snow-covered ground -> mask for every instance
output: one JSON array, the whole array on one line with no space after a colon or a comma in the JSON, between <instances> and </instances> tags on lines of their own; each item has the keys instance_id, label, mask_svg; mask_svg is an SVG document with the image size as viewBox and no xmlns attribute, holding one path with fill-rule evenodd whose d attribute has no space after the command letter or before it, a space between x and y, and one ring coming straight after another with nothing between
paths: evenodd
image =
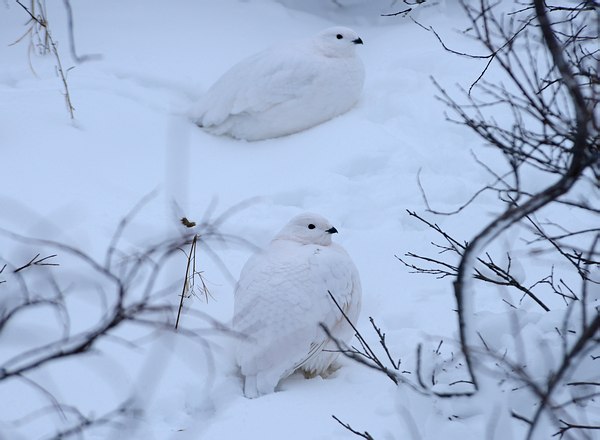
<instances>
[{"instance_id":1,"label":"snow-covered ground","mask_svg":"<svg viewBox=\"0 0 600 440\"><path fill-rule=\"evenodd\" d=\"M462 216L429 217L417 181L418 174L432 208L452 211L492 178L473 158L472 153L501 169L504 163L466 128L447 122L431 76L450 91L458 84L469 87L487 61L460 58L444 50L433 34L404 17L378 17L375 8L360 9L361 14L339 13L328 4L320 15L291 8L294 2L207 0L73 2L76 50L81 54L100 54L102 58L77 65L69 55L66 17L62 2L47 1L48 19L65 67L76 119L69 119L52 55L28 57L28 38L11 46L26 30L27 15L15 2L4 0L0 5L0 228L26 236L49 239L73 245L101 261L121 218L150 191L157 193L132 220L121 241L123 250L141 249L179 233L178 217L200 220L211 205L216 216L239 203L243 206L225 219L220 231L262 246L294 215L305 210L321 213L341 232L333 238L347 249L360 271L363 288L363 309L358 327L375 347L379 344L368 319L371 315L386 334L390 349L402 362L402 370L415 372L415 347L422 342L425 362L456 353L457 326L450 280L411 274L395 257L409 251L430 255L433 232L405 212L415 210L466 241L502 209L493 193L480 195ZM127 415L126 427L109 425L88 431L85 438L171 439L339 439L353 436L332 419L331 414L378 439L517 439L526 426L511 418L503 392L489 391L480 400L434 399L395 385L383 375L348 360L333 377L307 380L297 375L282 382L279 392L252 400L244 398L231 351L231 337L207 330L211 327L187 313L182 319L183 328L206 327L204 342L169 333L140 340L135 348L106 337L94 353L55 363L29 376L64 403L78 407L87 416L100 416L132 395L145 412ZM336 24L353 27L366 43L358 49L367 71L362 100L348 113L309 130L287 137L251 143L206 134L188 120L185 112L226 69L244 57L280 41L305 37ZM16 379L0 384L0 439L44 439L74 420L46 414L14 424L15 420L49 405L45 392ZM68 265L72 258L58 250L54 272L68 292L73 332L101 315L101 294L81 279L94 276L88 270ZM188 300L187 306L226 324L233 313L233 280L199 244L198 261L213 298ZM59 317L39 309L24 314L0 335L0 359L62 331ZM457 1L447 1L414 14L422 24L434 27L448 45L469 51L478 45L457 32L467 25ZM495 316L509 308L490 288L477 304L499 346L511 333L499 334ZM253 249L247 246L208 242L234 278ZM0 235L0 257L16 265L26 263L40 248ZM164 298L176 305L186 262L184 254L169 261L160 281L176 286ZM545 332L539 308L524 301L521 326L532 340ZM118 335L130 341L147 334L147 329L127 325ZM546 262L540 260L539 268L528 262L523 276L534 281ZM520 246L514 233L499 239L499 249ZM0 295L15 294L15 283L0 284ZM460 368L455 378L466 378Z\"/></svg>"}]
</instances>

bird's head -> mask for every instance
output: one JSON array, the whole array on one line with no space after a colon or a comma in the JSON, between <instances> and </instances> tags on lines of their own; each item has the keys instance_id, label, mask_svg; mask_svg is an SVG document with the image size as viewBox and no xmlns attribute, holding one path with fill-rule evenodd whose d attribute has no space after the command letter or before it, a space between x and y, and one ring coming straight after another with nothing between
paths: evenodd
<instances>
[{"instance_id":1,"label":"bird's head","mask_svg":"<svg viewBox=\"0 0 600 440\"><path fill-rule=\"evenodd\" d=\"M292 218L277 235L275 239L296 241L302 244L312 244L326 246L332 243L331 235L338 232L329 222L329 221L320 215L312 213L303 213Z\"/></svg>"},{"instance_id":2,"label":"bird's head","mask_svg":"<svg viewBox=\"0 0 600 440\"><path fill-rule=\"evenodd\" d=\"M363 42L356 32L349 28L337 26L337 27L328 28L318 34L315 38L315 43L319 50L327 57L352 57L355 53L355 49L358 44L363 44Z\"/></svg>"}]
</instances>

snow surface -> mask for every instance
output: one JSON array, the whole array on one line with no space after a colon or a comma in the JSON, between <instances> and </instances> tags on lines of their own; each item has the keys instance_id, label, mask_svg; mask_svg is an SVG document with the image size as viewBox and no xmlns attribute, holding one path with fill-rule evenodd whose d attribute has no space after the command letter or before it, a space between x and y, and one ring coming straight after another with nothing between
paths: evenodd
<instances>
[{"instance_id":1,"label":"snow surface","mask_svg":"<svg viewBox=\"0 0 600 440\"><path fill-rule=\"evenodd\" d=\"M427 215L417 181L418 173L431 205L438 210L454 210L492 177L473 160L472 153L501 170L505 164L467 129L447 122L431 76L449 90L468 85L478 76L486 60L463 59L444 51L433 35L406 18L335 14L328 4L320 15L291 8L291 2L219 0L152 2L138 0L73 3L76 47L81 54L101 54L101 59L77 65L69 56L66 20L62 2L48 2L48 19L66 68L76 120L69 119L53 57L32 54L29 65L26 40L9 46L25 32L26 13L9 0L0 4L0 228L23 235L73 244L101 262L119 221L149 192L157 191L124 232L123 249L138 250L180 233L179 216L198 221L212 205L217 215L238 204L245 204L226 219L220 229L262 247L293 215L306 210L321 213L340 231L335 240L346 248L359 269L363 286L363 308L358 327L375 347L379 344L367 318L373 316L405 370L415 372L415 347L422 342L427 366L452 357L458 332L450 280L411 274L395 257L409 251L427 254L436 235L405 212L409 209ZM283 381L278 392L254 400L244 399L232 352L232 338L210 330L210 325L188 313L183 318L182 327L194 330L205 328L203 341L169 333L147 339L148 329L128 325L118 332L123 339L141 341L133 348L106 337L92 354L56 362L29 375L64 403L78 407L85 415L102 415L132 395L145 412L128 416L125 426L109 425L87 431L85 438L173 439L336 439L355 438L331 418L331 414L378 439L520 439L526 427L509 416L511 407L530 413L526 397L488 386L477 399L434 399L395 385L383 375L348 360L332 378L307 380L297 375ZM363 98L349 113L306 131L288 137L251 143L209 135L191 123L184 113L219 76L240 59L282 40L301 38L333 25L352 26L365 41L360 54L367 70ZM516 325L535 347L526 353L533 364L547 361L537 343L553 332L554 320L526 298L512 321L503 319L509 308L491 287L476 298L484 333L495 346L518 350L510 337ZM13 379L0 385L0 439L44 439L74 421L46 414L19 424L11 422L48 405L44 392ZM51 268L68 292L72 331L86 328L103 310L98 278L68 255L56 250L59 268ZM42 308L27 312L0 335L1 361L25 347L43 343L62 331L60 317ZM213 298L187 300L187 307L227 324L233 312L233 280L200 244L197 255ZM456 32L467 25L458 3L451 0L417 11L420 22L433 26L449 46L482 51L475 43ZM503 208L493 194L482 194L462 216L437 217L433 220L458 237L469 239ZM502 237L490 251L516 247L523 260L522 276L531 281L547 270L549 262L520 254L516 231ZM210 244L235 279L253 247L217 242ZM7 261L23 264L39 251L39 246L0 236L0 256ZM186 262L183 254L169 261L161 282L170 287L166 300L176 305ZM594 219L571 219L574 224L594 226ZM533 177L528 184L533 188L548 184ZM464 368L450 377L465 378ZM556 431L549 425L540 438ZM507 295L516 304L520 297Z\"/></svg>"}]
</instances>

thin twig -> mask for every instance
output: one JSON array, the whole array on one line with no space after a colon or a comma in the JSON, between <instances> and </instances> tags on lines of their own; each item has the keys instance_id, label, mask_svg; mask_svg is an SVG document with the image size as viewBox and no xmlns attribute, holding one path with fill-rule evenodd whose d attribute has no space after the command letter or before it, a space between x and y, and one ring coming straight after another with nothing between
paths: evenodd
<instances>
[{"instance_id":1,"label":"thin twig","mask_svg":"<svg viewBox=\"0 0 600 440\"><path fill-rule=\"evenodd\" d=\"M342 426L349 431L358 436L364 438L368 440L374 440L374 439L367 431L361 432L358 431L354 429L347 423L342 422L341 420L334 415L331 417L335 420Z\"/></svg>"},{"instance_id":2,"label":"thin twig","mask_svg":"<svg viewBox=\"0 0 600 440\"><path fill-rule=\"evenodd\" d=\"M43 14L40 19L32 13L29 9L18 0L15 0L26 12L34 22L46 30L46 37L52 49L52 53L54 54L57 66L56 66L64 88L64 96L68 111L71 119L74 119L74 108L71 99L71 97L65 71L63 67L56 43L52 37L47 20Z\"/></svg>"}]
</instances>

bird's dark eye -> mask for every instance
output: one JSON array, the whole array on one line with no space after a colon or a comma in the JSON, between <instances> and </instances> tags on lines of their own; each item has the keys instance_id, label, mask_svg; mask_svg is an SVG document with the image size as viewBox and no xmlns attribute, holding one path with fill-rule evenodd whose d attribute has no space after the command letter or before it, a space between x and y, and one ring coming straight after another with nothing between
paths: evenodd
<instances>
[{"instance_id":1,"label":"bird's dark eye","mask_svg":"<svg viewBox=\"0 0 600 440\"><path fill-rule=\"evenodd\" d=\"M344 37L340 34L337 34L336 37L337 39L341 39Z\"/></svg>"},{"instance_id":2,"label":"bird's dark eye","mask_svg":"<svg viewBox=\"0 0 600 440\"><path fill-rule=\"evenodd\" d=\"M310 229L315 229L315 225L313 224L309 224L308 227Z\"/></svg>"}]
</instances>

